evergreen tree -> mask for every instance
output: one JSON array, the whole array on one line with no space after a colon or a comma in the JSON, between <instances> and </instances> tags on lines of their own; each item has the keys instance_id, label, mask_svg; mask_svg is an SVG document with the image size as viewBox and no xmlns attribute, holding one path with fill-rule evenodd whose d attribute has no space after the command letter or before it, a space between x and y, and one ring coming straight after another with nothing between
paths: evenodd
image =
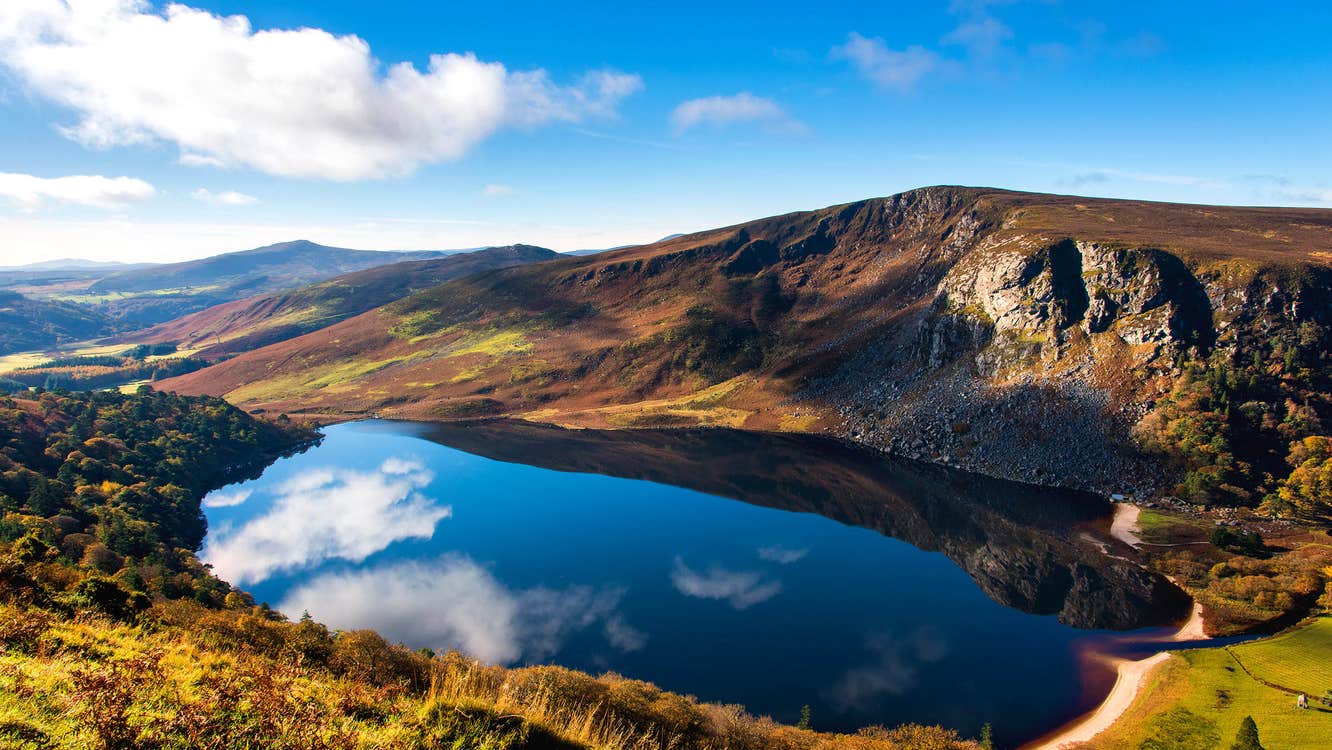
<instances>
[{"instance_id":1,"label":"evergreen tree","mask_svg":"<svg viewBox=\"0 0 1332 750\"><path fill-rule=\"evenodd\" d=\"M1251 716L1246 716L1242 722L1235 741L1232 745L1231 750L1265 750L1261 744L1259 738L1258 730L1255 722Z\"/></svg>"},{"instance_id":2,"label":"evergreen tree","mask_svg":"<svg viewBox=\"0 0 1332 750\"><path fill-rule=\"evenodd\" d=\"M983 724L980 731L979 742L983 750L994 750L992 726L988 722Z\"/></svg>"}]
</instances>

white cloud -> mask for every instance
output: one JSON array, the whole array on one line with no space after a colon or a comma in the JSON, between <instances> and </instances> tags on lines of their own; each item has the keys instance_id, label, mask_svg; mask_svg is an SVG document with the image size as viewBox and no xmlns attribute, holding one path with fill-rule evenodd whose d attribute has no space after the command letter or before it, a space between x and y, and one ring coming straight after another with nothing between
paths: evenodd
<instances>
[{"instance_id":1,"label":"white cloud","mask_svg":"<svg viewBox=\"0 0 1332 750\"><path fill-rule=\"evenodd\" d=\"M252 496L254 490L248 489L214 491L205 496L202 501L202 506L206 508L232 507L242 504Z\"/></svg>"},{"instance_id":2,"label":"white cloud","mask_svg":"<svg viewBox=\"0 0 1332 750\"><path fill-rule=\"evenodd\" d=\"M782 590L781 581L765 581L760 573L748 571L734 571L718 566L713 566L703 573L690 569L678 555L671 573L671 581L678 591L687 596L706 599L725 600L736 610L743 610L772 598Z\"/></svg>"},{"instance_id":3,"label":"white cloud","mask_svg":"<svg viewBox=\"0 0 1332 750\"><path fill-rule=\"evenodd\" d=\"M512 186L501 184L486 184L481 192L484 197L493 198L512 196L516 191Z\"/></svg>"},{"instance_id":4,"label":"white cloud","mask_svg":"<svg viewBox=\"0 0 1332 750\"><path fill-rule=\"evenodd\" d=\"M601 622L608 644L624 652L642 647L647 637L624 622L617 609L624 593L623 589L573 586L560 590L540 588L513 591L468 557L452 555L428 562L411 561L386 564L363 570L320 575L289 592L278 608L287 613L308 611L317 619L339 629L372 627L389 638L414 646L427 646L437 650L455 649L491 663L537 662L549 658L559 650L568 636Z\"/></svg>"},{"instance_id":5,"label":"white cloud","mask_svg":"<svg viewBox=\"0 0 1332 750\"><path fill-rule=\"evenodd\" d=\"M0 173L0 196L14 202L23 212L37 211L49 202L73 204L106 209L118 209L153 198L157 190L150 184L137 178L125 177L110 178L98 175L82 175L48 178L16 173Z\"/></svg>"},{"instance_id":6,"label":"white cloud","mask_svg":"<svg viewBox=\"0 0 1332 750\"><path fill-rule=\"evenodd\" d=\"M758 557L762 560L785 565L797 562L805 557L809 552L808 548L792 549L786 548L780 545L773 545L758 548L757 553Z\"/></svg>"},{"instance_id":7,"label":"white cloud","mask_svg":"<svg viewBox=\"0 0 1332 750\"><path fill-rule=\"evenodd\" d=\"M234 191L226 191L214 193L205 188L199 188L191 193L192 198L211 205L234 207L256 204L260 201L253 196Z\"/></svg>"},{"instance_id":8,"label":"white cloud","mask_svg":"<svg viewBox=\"0 0 1332 750\"><path fill-rule=\"evenodd\" d=\"M671 124L677 135L697 126L707 124L721 126L742 122L757 122L770 131L803 132L804 126L787 114L783 108L771 99L755 96L745 91L731 96L714 96L689 100L677 105L671 116Z\"/></svg>"},{"instance_id":9,"label":"white cloud","mask_svg":"<svg viewBox=\"0 0 1332 750\"><path fill-rule=\"evenodd\" d=\"M481 61L469 53L432 54L424 71L409 62L385 64L373 57L368 43L356 36L338 36L317 28L254 30L245 16L221 16L175 3L158 13L147 0L6 0L0 4L0 62L32 91L76 111L79 120L62 131L79 143L98 148L163 141L177 145L184 164L251 167L275 175L345 180L405 175L424 164L455 159L503 127L525 128L613 115L619 102L643 87L639 76L607 70L590 72L571 85L556 84L544 70L510 71L502 63Z\"/></svg>"},{"instance_id":10,"label":"white cloud","mask_svg":"<svg viewBox=\"0 0 1332 750\"><path fill-rule=\"evenodd\" d=\"M868 38L851 31L845 44L833 48L831 53L834 59L849 60L862 76L881 87L908 90L912 88L925 76L939 67L940 61L938 54L919 45L912 45L898 51L888 47L882 38Z\"/></svg>"},{"instance_id":11,"label":"white cloud","mask_svg":"<svg viewBox=\"0 0 1332 750\"><path fill-rule=\"evenodd\" d=\"M222 578L238 585L263 581L275 573L303 569L334 558L358 562L400 540L412 538L430 539L438 522L451 514L451 509L420 493L434 478L422 465L389 458L377 470L317 469L298 475L276 488L277 496L268 512L233 529L220 529L209 535L202 556Z\"/></svg>"}]
</instances>

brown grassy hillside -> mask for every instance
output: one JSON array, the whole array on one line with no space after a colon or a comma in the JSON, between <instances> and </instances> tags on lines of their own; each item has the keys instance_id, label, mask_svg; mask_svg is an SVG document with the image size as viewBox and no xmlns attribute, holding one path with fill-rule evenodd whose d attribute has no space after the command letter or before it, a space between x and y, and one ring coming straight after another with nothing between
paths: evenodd
<instances>
[{"instance_id":1,"label":"brown grassy hillside","mask_svg":"<svg viewBox=\"0 0 1332 750\"><path fill-rule=\"evenodd\" d=\"M1332 210L1208 207L1029 194L977 188L936 187L809 212L796 213L591 256L485 273L435 287L322 330L254 351L199 372L164 382L162 388L224 395L247 408L320 413L336 418L367 414L431 419L504 414L557 423L612 427L706 425L830 432L896 451L1004 476L1108 489L1155 486L1128 434L1175 385L1186 362L1252 355L1250 341L1298 340L1314 368L1331 313ZM1261 395L1280 423L1287 393ZM1276 372L1277 390L1296 381Z\"/></svg>"}]
</instances>

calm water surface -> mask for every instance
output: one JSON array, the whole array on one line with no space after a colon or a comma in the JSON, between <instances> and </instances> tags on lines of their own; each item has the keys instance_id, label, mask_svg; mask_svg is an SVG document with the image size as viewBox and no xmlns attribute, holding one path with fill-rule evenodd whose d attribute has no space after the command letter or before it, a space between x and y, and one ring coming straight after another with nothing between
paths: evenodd
<instances>
[{"instance_id":1,"label":"calm water surface","mask_svg":"<svg viewBox=\"0 0 1332 750\"><path fill-rule=\"evenodd\" d=\"M815 728L849 729L868 724L941 723L972 735L988 720L1004 745L1031 738L1086 710L1107 687L1101 674L1089 683L1078 654L1108 642L1105 631L1060 623L1138 625L1151 619L1126 609L1116 592L1086 594L1068 570L1082 570L1092 545L1074 546L1067 540L1098 528L1107 508L1087 497L1028 499L1029 488L886 464L825 441L709 431L618 437L611 433L541 433L546 428L493 426L482 430L364 421L329 427L322 445L271 465L260 478L217 490L204 500L210 528L203 555L219 574L294 618L304 611L335 628L373 628L412 647L453 648L502 664L555 663L595 672L611 670L710 701L744 703L751 711L794 723L803 704L812 705ZM1099 584L1114 589L1112 573Z\"/></svg>"}]
</instances>

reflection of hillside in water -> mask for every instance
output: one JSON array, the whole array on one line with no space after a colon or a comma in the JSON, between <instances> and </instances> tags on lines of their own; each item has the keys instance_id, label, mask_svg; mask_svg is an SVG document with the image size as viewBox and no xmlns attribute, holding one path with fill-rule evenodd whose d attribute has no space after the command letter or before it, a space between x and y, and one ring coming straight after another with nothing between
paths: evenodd
<instances>
[{"instance_id":1,"label":"reflection of hillside in water","mask_svg":"<svg viewBox=\"0 0 1332 750\"><path fill-rule=\"evenodd\" d=\"M941 551L966 571L993 600L1024 612L1057 615L1060 621L1077 627L1122 629L1169 624L1187 617L1189 598L1170 582L1130 561L1107 556L1097 544L1082 538L1085 532L1099 533L1109 527L1110 505L1089 494L1026 485L886 456L825 438L716 429L604 431L570 430L524 422L493 420L480 422L431 424L422 430L423 438L477 455L561 471L581 472L652 481L782 510L815 513L840 522L875 530L924 550Z\"/></svg>"}]
</instances>

